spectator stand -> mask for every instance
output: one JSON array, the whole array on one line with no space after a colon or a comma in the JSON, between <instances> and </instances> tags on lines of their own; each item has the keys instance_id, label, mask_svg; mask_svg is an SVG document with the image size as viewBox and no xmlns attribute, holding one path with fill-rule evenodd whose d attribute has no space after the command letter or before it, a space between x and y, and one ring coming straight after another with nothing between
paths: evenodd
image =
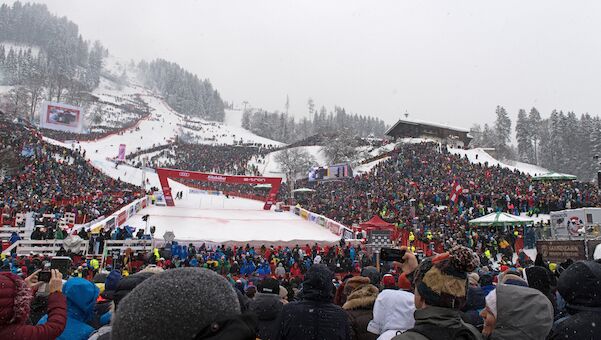
<instances>
[{"instance_id":1,"label":"spectator stand","mask_svg":"<svg viewBox=\"0 0 601 340\"><path fill-rule=\"evenodd\" d=\"M3 251L1 254L10 255L13 249L18 256L26 256L32 254L37 254L51 256L55 256L58 251L62 248L65 240L19 240ZM87 242L81 242L73 252L76 253L80 253L87 254L88 245Z\"/></svg>"}]
</instances>

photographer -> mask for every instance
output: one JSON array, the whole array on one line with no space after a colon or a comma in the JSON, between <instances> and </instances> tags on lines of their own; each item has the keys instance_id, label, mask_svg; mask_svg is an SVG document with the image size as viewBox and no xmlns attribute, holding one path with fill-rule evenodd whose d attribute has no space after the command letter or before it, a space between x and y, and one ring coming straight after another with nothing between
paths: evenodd
<instances>
[{"instance_id":1,"label":"photographer","mask_svg":"<svg viewBox=\"0 0 601 340\"><path fill-rule=\"evenodd\" d=\"M66 300L62 293L62 274L57 270L51 270L50 279L48 283L49 290L48 303L48 321L43 325L34 326L25 324L29 317L31 300L33 299L34 292L43 282L38 280L39 270L24 280L17 276L11 273L0 273L0 339L12 339L16 340L21 339L54 339L62 333L66 324Z\"/></svg>"}]
</instances>

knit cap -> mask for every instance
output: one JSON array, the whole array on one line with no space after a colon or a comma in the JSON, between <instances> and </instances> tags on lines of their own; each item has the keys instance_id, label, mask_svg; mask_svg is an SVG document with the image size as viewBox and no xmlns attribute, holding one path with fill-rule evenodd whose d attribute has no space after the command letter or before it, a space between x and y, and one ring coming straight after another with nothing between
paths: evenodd
<instances>
[{"instance_id":1,"label":"knit cap","mask_svg":"<svg viewBox=\"0 0 601 340\"><path fill-rule=\"evenodd\" d=\"M422 298L424 298L427 305L455 309L459 309L464 305L466 301L468 282L468 273L474 271L479 263L478 257L468 248L461 246L455 246L450 251L422 261L415 277L415 286Z\"/></svg>"},{"instance_id":2,"label":"knit cap","mask_svg":"<svg viewBox=\"0 0 601 340\"><path fill-rule=\"evenodd\" d=\"M272 278L268 277L262 281L258 284L257 289L259 293L263 293L274 294L279 295L280 286L278 281Z\"/></svg>"},{"instance_id":3,"label":"knit cap","mask_svg":"<svg viewBox=\"0 0 601 340\"><path fill-rule=\"evenodd\" d=\"M384 288L397 288L394 276L390 274L385 274L382 279L382 284Z\"/></svg>"},{"instance_id":4,"label":"knit cap","mask_svg":"<svg viewBox=\"0 0 601 340\"><path fill-rule=\"evenodd\" d=\"M210 270L202 268L178 268L154 275L140 283L121 301L113 322L111 338L115 340L124 339L192 339L204 329L216 321L235 317L240 315L240 305L234 288L221 276Z\"/></svg>"}]
</instances>

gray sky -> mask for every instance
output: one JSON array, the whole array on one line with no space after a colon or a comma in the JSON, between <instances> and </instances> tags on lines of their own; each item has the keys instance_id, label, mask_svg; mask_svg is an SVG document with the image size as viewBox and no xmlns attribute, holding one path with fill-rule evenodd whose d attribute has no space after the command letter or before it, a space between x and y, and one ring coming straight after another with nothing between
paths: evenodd
<instances>
[{"instance_id":1,"label":"gray sky","mask_svg":"<svg viewBox=\"0 0 601 340\"><path fill-rule=\"evenodd\" d=\"M45 0L51 12L68 17L77 24L87 40L100 40L116 56L138 60L159 57L174 61L203 78L209 78L225 99L237 103L247 100L253 106L282 111L288 93L293 115L306 114L307 99L312 96L318 107L340 105L353 112L378 116L391 124L406 111L415 118L468 127L474 122L494 121L495 105L504 105L514 118L519 108L528 109L534 105L547 117L553 108L598 114L601 110L601 1L502 1L494 2L477 0L405 1L394 0L362 1L287 1L283 0L245 1L59 0Z\"/></svg>"}]
</instances>

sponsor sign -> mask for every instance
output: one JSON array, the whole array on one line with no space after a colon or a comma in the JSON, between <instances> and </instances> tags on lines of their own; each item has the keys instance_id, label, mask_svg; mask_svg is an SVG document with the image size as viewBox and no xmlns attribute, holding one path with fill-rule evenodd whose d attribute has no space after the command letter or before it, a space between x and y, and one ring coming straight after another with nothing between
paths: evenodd
<instances>
[{"instance_id":1,"label":"sponsor sign","mask_svg":"<svg viewBox=\"0 0 601 340\"><path fill-rule=\"evenodd\" d=\"M127 210L126 212L125 210L118 214L117 221L117 226L121 226L122 225L126 222L127 218Z\"/></svg>"},{"instance_id":2,"label":"sponsor sign","mask_svg":"<svg viewBox=\"0 0 601 340\"><path fill-rule=\"evenodd\" d=\"M541 253L544 259L550 261L558 263L563 262L568 259L571 259L575 261L586 259L585 252L585 247L584 240L541 240L536 243L538 253Z\"/></svg>"},{"instance_id":3,"label":"sponsor sign","mask_svg":"<svg viewBox=\"0 0 601 340\"><path fill-rule=\"evenodd\" d=\"M82 108L62 103L48 102L43 102L40 111L40 127L62 131L78 133L82 133L83 127L83 112Z\"/></svg>"},{"instance_id":4,"label":"sponsor sign","mask_svg":"<svg viewBox=\"0 0 601 340\"><path fill-rule=\"evenodd\" d=\"M135 205L135 211L138 212L142 209L141 204L141 202L137 202Z\"/></svg>"},{"instance_id":5,"label":"sponsor sign","mask_svg":"<svg viewBox=\"0 0 601 340\"><path fill-rule=\"evenodd\" d=\"M306 220L309 218L309 212L303 209L300 212L301 219L302 218Z\"/></svg>"},{"instance_id":6,"label":"sponsor sign","mask_svg":"<svg viewBox=\"0 0 601 340\"><path fill-rule=\"evenodd\" d=\"M125 161L125 157L126 145L124 144L120 144L119 146L118 155L117 159L120 161Z\"/></svg>"},{"instance_id":7,"label":"sponsor sign","mask_svg":"<svg viewBox=\"0 0 601 340\"><path fill-rule=\"evenodd\" d=\"M190 173L186 172L180 172L179 175L181 177L190 177Z\"/></svg>"},{"instance_id":8,"label":"sponsor sign","mask_svg":"<svg viewBox=\"0 0 601 340\"><path fill-rule=\"evenodd\" d=\"M325 226L326 224L326 220L323 216L319 216L317 220L317 223L321 226Z\"/></svg>"},{"instance_id":9,"label":"sponsor sign","mask_svg":"<svg viewBox=\"0 0 601 340\"><path fill-rule=\"evenodd\" d=\"M348 228L343 228L342 231L342 237L346 240L354 239L354 236L352 230L346 229Z\"/></svg>"},{"instance_id":10,"label":"sponsor sign","mask_svg":"<svg viewBox=\"0 0 601 340\"><path fill-rule=\"evenodd\" d=\"M136 209L134 205L131 205L128 210L128 216L129 218L133 217L136 213L136 212L135 208Z\"/></svg>"},{"instance_id":11,"label":"sponsor sign","mask_svg":"<svg viewBox=\"0 0 601 340\"><path fill-rule=\"evenodd\" d=\"M111 230L115 228L116 218L114 217L110 217L106 222L105 227L107 230Z\"/></svg>"},{"instance_id":12,"label":"sponsor sign","mask_svg":"<svg viewBox=\"0 0 601 340\"><path fill-rule=\"evenodd\" d=\"M207 180L213 182L226 182L227 178L228 177L217 175L208 175Z\"/></svg>"},{"instance_id":13,"label":"sponsor sign","mask_svg":"<svg viewBox=\"0 0 601 340\"><path fill-rule=\"evenodd\" d=\"M266 179L264 178L256 178L252 177L254 178L244 178L243 181L246 182L261 183L265 183L266 181Z\"/></svg>"}]
</instances>

